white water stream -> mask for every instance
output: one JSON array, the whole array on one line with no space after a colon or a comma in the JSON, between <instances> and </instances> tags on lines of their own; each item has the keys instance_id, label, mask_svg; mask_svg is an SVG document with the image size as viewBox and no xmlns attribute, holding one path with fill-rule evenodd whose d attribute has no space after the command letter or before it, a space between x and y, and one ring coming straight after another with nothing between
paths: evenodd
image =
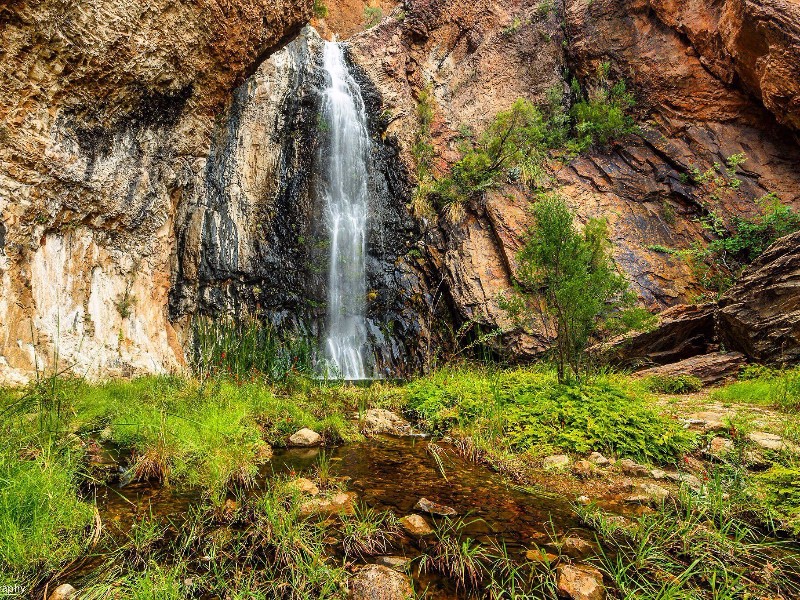
<instances>
[{"instance_id":1,"label":"white water stream","mask_svg":"<svg viewBox=\"0 0 800 600\"><path fill-rule=\"evenodd\" d=\"M325 353L329 375L347 380L367 379L372 377L372 353L367 335L366 316L366 280L365 261L368 203L368 159L370 146L364 102L358 84L349 72L345 61L343 49L337 42L325 42L323 64L327 77L322 110L323 128L329 137L324 158L325 174L323 186L327 224L330 236L330 252Z\"/></svg>"}]
</instances>

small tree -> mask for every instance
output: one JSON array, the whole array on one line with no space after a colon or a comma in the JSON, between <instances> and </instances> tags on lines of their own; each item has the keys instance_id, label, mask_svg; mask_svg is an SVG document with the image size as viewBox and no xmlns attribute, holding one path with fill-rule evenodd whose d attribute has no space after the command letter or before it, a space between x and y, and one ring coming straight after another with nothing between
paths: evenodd
<instances>
[{"instance_id":1,"label":"small tree","mask_svg":"<svg viewBox=\"0 0 800 600\"><path fill-rule=\"evenodd\" d=\"M503 306L520 325L531 325L530 321L535 318L539 319L550 337L554 338L554 348L559 381L563 382L572 375L578 380L584 367L585 350L592 335L611 314L619 309L627 297L628 284L624 277L617 272L611 256L606 221L599 219L590 219L581 231L574 225L574 215L559 194L541 194L533 209L535 224L529 231L523 247L518 256L519 264L517 295L504 301Z\"/></svg>"}]
</instances>

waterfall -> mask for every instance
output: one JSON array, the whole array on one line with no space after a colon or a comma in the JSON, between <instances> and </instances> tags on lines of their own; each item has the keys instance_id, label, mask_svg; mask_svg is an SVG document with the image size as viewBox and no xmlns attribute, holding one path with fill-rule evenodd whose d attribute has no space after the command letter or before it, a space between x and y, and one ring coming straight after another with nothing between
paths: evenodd
<instances>
[{"instance_id":1,"label":"waterfall","mask_svg":"<svg viewBox=\"0 0 800 600\"><path fill-rule=\"evenodd\" d=\"M324 173L322 185L330 244L327 309L327 328L324 352L328 368L335 376L348 380L368 379L372 376L373 353L368 340L366 317L366 282L365 259L369 189L368 174L370 143L366 122L366 112L359 86L348 70L341 44L327 41L324 46L323 64L327 77L327 86L324 92L321 129L326 132L328 139L323 157Z\"/></svg>"}]
</instances>

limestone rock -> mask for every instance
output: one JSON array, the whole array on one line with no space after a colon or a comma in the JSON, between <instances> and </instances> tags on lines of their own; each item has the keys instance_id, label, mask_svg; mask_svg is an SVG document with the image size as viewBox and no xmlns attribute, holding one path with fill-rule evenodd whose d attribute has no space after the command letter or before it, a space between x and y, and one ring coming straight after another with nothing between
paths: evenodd
<instances>
[{"instance_id":1,"label":"limestone rock","mask_svg":"<svg viewBox=\"0 0 800 600\"><path fill-rule=\"evenodd\" d=\"M563 565L557 568L557 585L559 592L574 600L602 600L606 597L602 574L598 569L587 565Z\"/></svg>"},{"instance_id":2,"label":"limestone rock","mask_svg":"<svg viewBox=\"0 0 800 600\"><path fill-rule=\"evenodd\" d=\"M632 486L633 494L625 498L626 502L632 504L653 504L657 505L663 503L670 495L669 490L652 483L641 483Z\"/></svg>"},{"instance_id":3,"label":"limestone rock","mask_svg":"<svg viewBox=\"0 0 800 600\"><path fill-rule=\"evenodd\" d=\"M348 583L349 592L348 598L352 600L410 600L413 596L411 585L408 577L388 567L380 565L366 565L358 570Z\"/></svg>"},{"instance_id":4,"label":"limestone rock","mask_svg":"<svg viewBox=\"0 0 800 600\"><path fill-rule=\"evenodd\" d=\"M416 538L426 537L433 534L433 530L428 523L422 516L415 514L411 514L403 517L399 520L401 526L408 534Z\"/></svg>"},{"instance_id":5,"label":"limestone rock","mask_svg":"<svg viewBox=\"0 0 800 600\"><path fill-rule=\"evenodd\" d=\"M320 445L322 441L322 438L319 434L308 428L302 428L289 437L289 445L297 447L311 447Z\"/></svg>"},{"instance_id":6,"label":"limestone rock","mask_svg":"<svg viewBox=\"0 0 800 600\"><path fill-rule=\"evenodd\" d=\"M704 432L723 431L727 429L728 414L715 411L700 411L689 415L683 420L693 428L698 429Z\"/></svg>"},{"instance_id":7,"label":"limestone rock","mask_svg":"<svg viewBox=\"0 0 800 600\"><path fill-rule=\"evenodd\" d=\"M68 600L77 594L77 590L71 585L66 583L60 585L53 590L49 595L48 600Z\"/></svg>"},{"instance_id":8,"label":"limestone rock","mask_svg":"<svg viewBox=\"0 0 800 600\"><path fill-rule=\"evenodd\" d=\"M543 463L543 468L546 470L555 470L564 469L568 467L570 463L569 456L561 454L562 455L552 455L544 458Z\"/></svg>"},{"instance_id":9,"label":"limestone rock","mask_svg":"<svg viewBox=\"0 0 800 600\"><path fill-rule=\"evenodd\" d=\"M742 352L754 361L772 363L800 363L800 259L800 231L778 240L747 268L739 280L719 299L719 334L728 347ZM800 125L800 113L795 118Z\"/></svg>"},{"instance_id":10,"label":"limestone rock","mask_svg":"<svg viewBox=\"0 0 800 600\"><path fill-rule=\"evenodd\" d=\"M738 352L715 352L693 357L674 363L636 372L636 377L645 377L653 375L671 376L688 375L699 378L704 385L711 385L735 377L746 363L745 356Z\"/></svg>"},{"instance_id":11,"label":"limestone rock","mask_svg":"<svg viewBox=\"0 0 800 600\"><path fill-rule=\"evenodd\" d=\"M405 435L411 434L411 426L409 422L398 415L386 409L374 408L366 411L363 418L362 432L369 435L382 434Z\"/></svg>"},{"instance_id":12,"label":"limestone rock","mask_svg":"<svg viewBox=\"0 0 800 600\"><path fill-rule=\"evenodd\" d=\"M767 450L778 451L787 450L796 451L797 449L795 445L788 442L778 435L769 433L755 431L757 432L750 432L747 436L749 440L757 445L761 448Z\"/></svg>"},{"instance_id":13,"label":"limestone rock","mask_svg":"<svg viewBox=\"0 0 800 600\"><path fill-rule=\"evenodd\" d=\"M414 508L417 510L436 516L453 516L457 515L457 511L451 507L439 504L423 497L419 499Z\"/></svg>"}]
</instances>

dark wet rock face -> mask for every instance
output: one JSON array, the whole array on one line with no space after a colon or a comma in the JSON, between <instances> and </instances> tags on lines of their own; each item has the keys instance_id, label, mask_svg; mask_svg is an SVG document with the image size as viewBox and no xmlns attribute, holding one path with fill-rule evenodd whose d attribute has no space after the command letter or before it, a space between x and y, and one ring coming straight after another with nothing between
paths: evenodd
<instances>
[{"instance_id":1,"label":"dark wet rock face","mask_svg":"<svg viewBox=\"0 0 800 600\"><path fill-rule=\"evenodd\" d=\"M192 314L255 314L288 331L301 331L319 340L324 332L329 240L325 224L325 209L319 179L327 151L327 125L320 116L321 91L325 78L320 66L322 41L311 28L263 63L236 91L231 106L217 128L205 175L205 194L181 210L178 225L178 267L169 305L173 320ZM381 96L359 69L355 70L370 118L368 123L372 144L369 176L370 198L367 247L368 326L380 375L394 375L414 368L422 362L417 349L422 332L424 303L415 308L415 299L426 286L405 257L419 233L405 206L410 191L407 175L398 158L398 147L393 138L382 139L386 124L381 112Z\"/></svg>"}]
</instances>

